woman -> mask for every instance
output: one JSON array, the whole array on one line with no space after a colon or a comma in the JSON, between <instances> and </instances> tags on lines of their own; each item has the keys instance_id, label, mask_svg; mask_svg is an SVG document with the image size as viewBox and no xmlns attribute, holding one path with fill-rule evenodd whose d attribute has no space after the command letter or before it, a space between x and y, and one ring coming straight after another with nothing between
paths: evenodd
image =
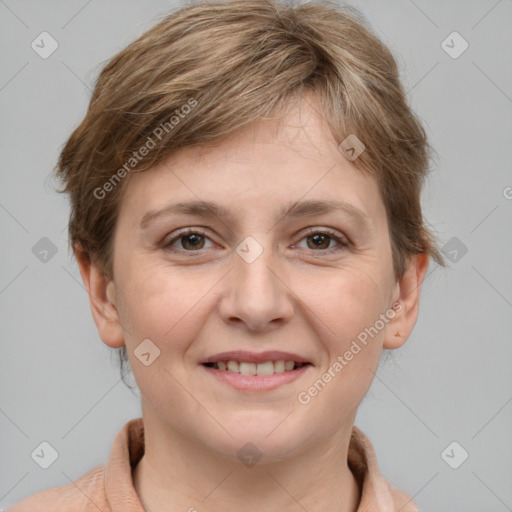
<instances>
[{"instance_id":1,"label":"woman","mask_svg":"<svg viewBox=\"0 0 512 512\"><path fill-rule=\"evenodd\" d=\"M355 414L371 383L383 350L400 348L407 340L417 319L421 286L430 258L444 264L432 234L424 224L420 203L421 186L428 170L428 144L422 126L408 107L393 57L354 9L314 1L295 7L273 0L237 0L198 3L172 13L113 58L100 74L86 116L64 146L56 171L71 199L70 238L90 300L93 316L103 343L119 351L122 365L129 363L141 393L143 417L128 422L115 438L107 464L94 468L71 484L37 493L11 508L11 512L89 510L134 512L243 510L372 511L416 511L414 501L380 475L371 442L354 424Z\"/></svg>"}]
</instances>

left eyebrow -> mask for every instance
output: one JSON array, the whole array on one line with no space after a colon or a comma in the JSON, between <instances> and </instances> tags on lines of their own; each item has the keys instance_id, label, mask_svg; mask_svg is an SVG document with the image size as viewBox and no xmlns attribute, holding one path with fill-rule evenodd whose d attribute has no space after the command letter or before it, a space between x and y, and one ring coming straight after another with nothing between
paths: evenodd
<instances>
[{"instance_id":1,"label":"left eyebrow","mask_svg":"<svg viewBox=\"0 0 512 512\"><path fill-rule=\"evenodd\" d=\"M282 210L280 217L284 218L289 217L296 217L316 215L328 213L335 211L342 211L346 214L351 217L362 227L369 228L371 223L368 215L363 211L351 204L341 200L307 200L293 202Z\"/></svg>"},{"instance_id":2,"label":"left eyebrow","mask_svg":"<svg viewBox=\"0 0 512 512\"><path fill-rule=\"evenodd\" d=\"M289 217L300 217L316 215L327 213L334 211L342 211L349 216L353 218L360 227L369 228L371 223L367 214L358 208L351 204L341 200L307 200L293 202L284 207L277 216L276 221ZM172 214L181 214L192 215L200 217L218 217L233 218L234 214L229 210L219 204L209 201L191 201L187 202L172 203L159 210L149 211L142 218L140 224L141 228L145 228L153 221L163 216L168 216Z\"/></svg>"}]
</instances>

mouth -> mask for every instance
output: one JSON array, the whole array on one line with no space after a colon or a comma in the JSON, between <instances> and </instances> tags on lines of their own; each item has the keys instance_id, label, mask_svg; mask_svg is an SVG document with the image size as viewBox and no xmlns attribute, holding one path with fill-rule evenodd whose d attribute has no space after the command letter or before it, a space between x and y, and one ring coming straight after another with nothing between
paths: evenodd
<instances>
[{"instance_id":1,"label":"mouth","mask_svg":"<svg viewBox=\"0 0 512 512\"><path fill-rule=\"evenodd\" d=\"M260 392L274 389L297 379L307 371L309 367L315 366L305 358L294 354L274 351L268 352L256 353L241 351L227 352L210 357L200 362L207 372L221 382L239 390Z\"/></svg>"},{"instance_id":2,"label":"mouth","mask_svg":"<svg viewBox=\"0 0 512 512\"><path fill-rule=\"evenodd\" d=\"M285 360L267 361L260 363L230 360L223 361L203 363L206 367L217 370L229 372L237 374L253 376L256 375L261 376L278 374L280 373L294 371L306 365L310 365L311 363L298 362L291 360Z\"/></svg>"}]
</instances>

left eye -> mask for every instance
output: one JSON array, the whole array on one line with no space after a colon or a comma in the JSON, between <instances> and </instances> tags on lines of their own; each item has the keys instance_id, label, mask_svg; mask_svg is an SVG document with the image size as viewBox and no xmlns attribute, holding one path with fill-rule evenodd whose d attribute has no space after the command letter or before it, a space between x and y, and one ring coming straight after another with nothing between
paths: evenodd
<instances>
[{"instance_id":1,"label":"left eye","mask_svg":"<svg viewBox=\"0 0 512 512\"><path fill-rule=\"evenodd\" d=\"M306 248L316 251L316 249L321 249L329 253L332 250L339 250L349 246L348 242L343 238L332 231L328 230L310 230L302 240L306 240ZM338 242L338 247L328 247L332 241Z\"/></svg>"}]
</instances>

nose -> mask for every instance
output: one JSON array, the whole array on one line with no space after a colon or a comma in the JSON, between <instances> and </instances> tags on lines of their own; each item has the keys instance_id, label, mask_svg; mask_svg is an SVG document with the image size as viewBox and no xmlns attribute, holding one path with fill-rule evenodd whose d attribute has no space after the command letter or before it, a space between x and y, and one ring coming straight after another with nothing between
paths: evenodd
<instances>
[{"instance_id":1,"label":"nose","mask_svg":"<svg viewBox=\"0 0 512 512\"><path fill-rule=\"evenodd\" d=\"M292 317L294 312L293 301L293 294L287 281L285 267L278 255L274 253L270 243L263 243L270 238L265 234L259 234L246 239L237 247L237 252L233 254L233 268L224 281L224 286L219 311L222 318L226 323L236 324L252 331L267 332L277 328L288 322Z\"/></svg>"}]
</instances>

